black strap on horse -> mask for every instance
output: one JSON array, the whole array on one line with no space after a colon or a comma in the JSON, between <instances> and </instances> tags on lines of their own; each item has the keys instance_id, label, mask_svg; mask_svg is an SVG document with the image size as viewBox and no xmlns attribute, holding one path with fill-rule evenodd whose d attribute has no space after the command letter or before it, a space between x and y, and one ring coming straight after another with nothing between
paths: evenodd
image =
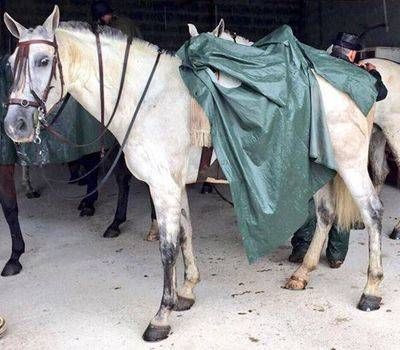
<instances>
[{"instance_id":1,"label":"black strap on horse","mask_svg":"<svg viewBox=\"0 0 400 350\"><path fill-rule=\"evenodd\" d=\"M67 197L58 195L54 189L52 185L44 175L44 173L42 173L45 180L52 190L60 197L64 199L71 200L84 199L98 191L98 190L104 186L117 164L130 135L132 129L137 116L140 110L142 104L147 94L150 85L159 62L161 54L161 52L159 51L145 87L143 91L140 99L136 107L133 115L130 122L120 148L117 155L114 160L113 163L107 173L103 178L95 189L89 193L83 196L71 196Z\"/></svg>"},{"instance_id":2,"label":"black strap on horse","mask_svg":"<svg viewBox=\"0 0 400 350\"><path fill-rule=\"evenodd\" d=\"M52 127L55 119L61 114L62 110L65 106L67 101L64 100L63 104L58 112L56 117L53 119L51 123L45 126L48 132L61 142L76 148L80 148L87 147L101 140L101 161L94 167L76 180L79 181L85 178L102 166L112 153L117 143L116 141L106 154L104 151L104 136L112 122L118 109L124 87L126 74L129 58L131 45L133 40L133 36L128 36L125 49L123 65L117 99L110 118L106 125L104 125L104 71L102 61L102 57L101 44L99 38L99 32L96 28L94 31L96 36L97 50L99 58L100 93L101 105L101 129L99 135L91 142L84 144L77 144L71 141ZM56 183L68 183L70 181L47 178L47 180ZM69 99L69 94L67 96Z\"/></svg>"},{"instance_id":3,"label":"black strap on horse","mask_svg":"<svg viewBox=\"0 0 400 350\"><path fill-rule=\"evenodd\" d=\"M90 146L97 142L102 141L102 147L104 144L104 137L107 131L113 120L118 109L122 94L125 82L126 73L128 64L130 52L130 48L132 43L133 38L130 35L127 39L121 76L119 88L116 102L112 113L106 125L104 125L104 117L105 113L104 108L104 71L103 69L101 47L99 39L99 32L95 31L96 38L97 48L99 59L100 88L101 110L101 121L102 129L97 137L93 140L87 143L83 144L77 144L71 141L66 137L53 128L51 125L44 125L47 131L51 134L61 142L67 144L76 148L82 148Z\"/></svg>"}]
</instances>

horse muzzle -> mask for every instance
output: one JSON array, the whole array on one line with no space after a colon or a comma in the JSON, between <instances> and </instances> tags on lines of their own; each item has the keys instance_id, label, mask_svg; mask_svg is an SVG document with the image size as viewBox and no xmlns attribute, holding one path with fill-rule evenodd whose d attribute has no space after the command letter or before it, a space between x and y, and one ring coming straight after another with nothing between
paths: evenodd
<instances>
[{"instance_id":1,"label":"horse muzzle","mask_svg":"<svg viewBox=\"0 0 400 350\"><path fill-rule=\"evenodd\" d=\"M23 143L32 142L34 139L35 133L33 119L33 115L35 111L35 108L29 107L25 108L17 106L9 106L7 114L4 120L4 126L6 134L15 142Z\"/></svg>"}]
</instances>

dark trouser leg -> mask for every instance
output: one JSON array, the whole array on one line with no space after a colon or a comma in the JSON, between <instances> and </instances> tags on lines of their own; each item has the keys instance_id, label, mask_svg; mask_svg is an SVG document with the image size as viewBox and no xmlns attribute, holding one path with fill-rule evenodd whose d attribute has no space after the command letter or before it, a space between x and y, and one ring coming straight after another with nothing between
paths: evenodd
<instances>
[{"instance_id":1,"label":"dark trouser leg","mask_svg":"<svg viewBox=\"0 0 400 350\"><path fill-rule=\"evenodd\" d=\"M14 179L14 164L10 165L0 165L0 200L4 215L9 226L12 242L12 251L10 259L6 264L1 274L3 276L8 276L17 274L21 271L22 267L19 261L20 256L25 252L25 246L20 227L18 217L18 209L17 202Z\"/></svg>"},{"instance_id":2,"label":"dark trouser leg","mask_svg":"<svg viewBox=\"0 0 400 350\"><path fill-rule=\"evenodd\" d=\"M339 268L344 261L348 251L350 232L350 230L342 230L338 229L337 225L334 224L331 229L329 233L329 238L326 253L327 258L332 268Z\"/></svg>"},{"instance_id":3,"label":"dark trouser leg","mask_svg":"<svg viewBox=\"0 0 400 350\"><path fill-rule=\"evenodd\" d=\"M315 232L317 219L315 211L314 201L312 199L309 203L309 215L304 225L299 229L295 232L291 240L292 247L293 247L291 255L289 257L289 261L296 263L301 263L309 247Z\"/></svg>"}]
</instances>

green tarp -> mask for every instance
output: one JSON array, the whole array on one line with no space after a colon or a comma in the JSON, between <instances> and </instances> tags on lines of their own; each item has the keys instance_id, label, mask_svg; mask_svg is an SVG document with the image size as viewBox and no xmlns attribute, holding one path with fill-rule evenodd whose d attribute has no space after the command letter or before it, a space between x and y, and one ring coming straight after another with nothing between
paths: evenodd
<instances>
[{"instance_id":1,"label":"green tarp","mask_svg":"<svg viewBox=\"0 0 400 350\"><path fill-rule=\"evenodd\" d=\"M18 158L16 152L15 146L5 133L3 122L7 110L2 104L0 107L0 164L10 164L18 162L32 164L62 163L76 160L84 155L96 152L100 150L100 142L98 142L86 147L80 148L73 147L69 145L61 143L45 130L41 132L42 142L39 149L33 144L25 144L20 146L20 151L24 154L24 158ZM65 136L71 141L75 143L82 144L88 143L96 139L101 131L101 127L98 121L87 112L71 97L68 102L63 112L58 118L53 126L58 132ZM3 56L0 60L0 101L3 102L7 101L9 88L11 81L10 71L7 62L8 56ZM114 142L114 138L108 131L105 138L105 146L110 147Z\"/></svg>"},{"instance_id":2,"label":"green tarp","mask_svg":"<svg viewBox=\"0 0 400 350\"><path fill-rule=\"evenodd\" d=\"M376 100L375 79L362 69L341 60L330 57L326 52L317 50L302 44L296 39L288 26L283 26L250 47L244 46L206 34L202 34L185 43L177 53L182 60L181 75L188 89L204 110L211 122L213 143L220 163L229 182L240 230L248 258L252 262L284 243L306 220L308 213L308 202L316 191L332 178L335 173L335 163L323 115L318 86L312 68L337 88L349 94L365 115ZM227 88L217 83L214 71L230 75L242 83L238 88Z\"/></svg>"}]
</instances>

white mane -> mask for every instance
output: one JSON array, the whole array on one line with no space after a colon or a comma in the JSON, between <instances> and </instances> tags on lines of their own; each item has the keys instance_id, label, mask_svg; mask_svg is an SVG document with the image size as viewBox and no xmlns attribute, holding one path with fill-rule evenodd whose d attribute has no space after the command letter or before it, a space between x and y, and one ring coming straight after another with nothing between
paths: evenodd
<instances>
[{"instance_id":1,"label":"white mane","mask_svg":"<svg viewBox=\"0 0 400 350\"><path fill-rule=\"evenodd\" d=\"M87 35L91 36L94 35L92 27L89 23L80 21L69 21L67 22L61 22L56 32L61 31L75 32L78 36L83 35ZM102 40L106 42L120 42L125 44L128 36L118 29L109 26L105 26L99 25L99 32ZM159 46L155 45L141 39L134 37L133 42L139 49L144 48L142 49L150 48L154 51L159 51ZM165 53L165 51L162 52Z\"/></svg>"}]
</instances>

